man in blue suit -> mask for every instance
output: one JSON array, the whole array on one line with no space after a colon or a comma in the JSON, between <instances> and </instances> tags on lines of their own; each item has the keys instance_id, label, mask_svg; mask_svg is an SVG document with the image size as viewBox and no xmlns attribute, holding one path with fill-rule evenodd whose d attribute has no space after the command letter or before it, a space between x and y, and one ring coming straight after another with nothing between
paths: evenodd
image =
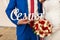
<instances>
[{"instance_id":1,"label":"man in blue suit","mask_svg":"<svg viewBox=\"0 0 60 40\"><path fill-rule=\"evenodd\" d=\"M35 33L34 35L34 31L33 33L32 28L31 29L29 23L28 25L28 20L26 19L22 19L24 15L23 15L20 17L19 18L20 20L12 20L10 16L11 13L13 9L18 8L19 9L19 13L17 15L20 13L24 14L25 12L28 17L28 5L27 0L10 0L10 1L6 10L6 13L11 21L17 25L16 30L17 38L17 40L37 40L37 37ZM40 0L37 0L38 2L37 6L38 4L38 12L41 13L42 13L42 4L38 1ZM13 18L15 19L16 17L13 13ZM38 36L38 40L40 39ZM17 23L18 23L19 24L17 24Z\"/></svg>"}]
</instances>

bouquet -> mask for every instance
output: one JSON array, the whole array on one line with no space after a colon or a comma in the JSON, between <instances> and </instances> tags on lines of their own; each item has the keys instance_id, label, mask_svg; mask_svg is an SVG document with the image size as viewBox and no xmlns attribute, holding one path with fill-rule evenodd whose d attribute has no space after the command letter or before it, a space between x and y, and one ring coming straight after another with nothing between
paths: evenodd
<instances>
[{"instance_id":1,"label":"bouquet","mask_svg":"<svg viewBox=\"0 0 60 40\"><path fill-rule=\"evenodd\" d=\"M44 19L40 19L34 22L34 24L33 29L34 27L34 32L38 35L43 38L47 36L51 35L52 31L52 25L48 20Z\"/></svg>"},{"instance_id":2,"label":"bouquet","mask_svg":"<svg viewBox=\"0 0 60 40\"><path fill-rule=\"evenodd\" d=\"M50 21L46 20L48 19L42 18L40 19L35 21L29 22L31 23L30 26L33 27L34 32L35 34L41 36L39 37L43 38L47 36L50 36L52 32L52 23L51 25Z\"/></svg>"}]
</instances>

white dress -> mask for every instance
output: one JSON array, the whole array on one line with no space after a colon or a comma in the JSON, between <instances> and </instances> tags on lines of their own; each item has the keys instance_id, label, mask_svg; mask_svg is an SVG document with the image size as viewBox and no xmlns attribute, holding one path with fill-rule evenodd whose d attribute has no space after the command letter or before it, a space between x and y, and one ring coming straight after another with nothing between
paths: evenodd
<instances>
[{"instance_id":1,"label":"white dress","mask_svg":"<svg viewBox=\"0 0 60 40\"><path fill-rule=\"evenodd\" d=\"M45 18L51 22L53 26L53 30L52 28L53 34L51 36L47 37L45 37L45 40L60 40L60 0L46 0L43 4L43 13L45 14Z\"/></svg>"}]
</instances>

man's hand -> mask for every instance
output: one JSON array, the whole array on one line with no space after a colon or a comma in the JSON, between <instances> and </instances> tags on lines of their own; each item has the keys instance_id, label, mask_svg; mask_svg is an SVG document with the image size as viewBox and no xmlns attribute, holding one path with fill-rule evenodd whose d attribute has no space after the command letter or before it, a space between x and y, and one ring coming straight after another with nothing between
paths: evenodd
<instances>
[{"instance_id":1,"label":"man's hand","mask_svg":"<svg viewBox=\"0 0 60 40\"><path fill-rule=\"evenodd\" d=\"M22 24L26 24L29 23L29 20L25 19L21 19L18 21L18 25Z\"/></svg>"}]
</instances>

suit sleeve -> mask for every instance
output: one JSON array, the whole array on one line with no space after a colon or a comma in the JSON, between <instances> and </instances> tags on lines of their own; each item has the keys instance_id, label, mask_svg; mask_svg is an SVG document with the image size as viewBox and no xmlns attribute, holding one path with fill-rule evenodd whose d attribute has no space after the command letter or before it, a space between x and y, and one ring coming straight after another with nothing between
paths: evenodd
<instances>
[{"instance_id":1,"label":"suit sleeve","mask_svg":"<svg viewBox=\"0 0 60 40\"><path fill-rule=\"evenodd\" d=\"M10 0L8 5L5 11L6 11L6 15L7 14L9 19L15 24L17 24L17 21L19 20L12 20L10 17L12 10L15 9L16 4L15 6L16 0ZM13 15L14 19L15 18L17 17Z\"/></svg>"},{"instance_id":2,"label":"suit sleeve","mask_svg":"<svg viewBox=\"0 0 60 40\"><path fill-rule=\"evenodd\" d=\"M41 4L38 0L38 12L40 13L44 12L42 10L42 2Z\"/></svg>"}]
</instances>

